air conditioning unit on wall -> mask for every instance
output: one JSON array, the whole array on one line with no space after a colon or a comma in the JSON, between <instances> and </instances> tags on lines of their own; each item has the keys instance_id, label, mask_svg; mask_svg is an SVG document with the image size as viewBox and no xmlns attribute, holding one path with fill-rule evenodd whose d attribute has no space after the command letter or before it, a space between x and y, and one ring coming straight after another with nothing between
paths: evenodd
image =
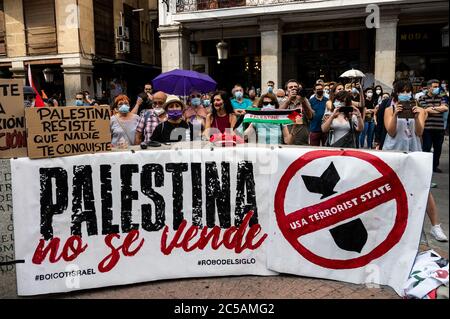
<instances>
[{"instance_id":1,"label":"air conditioning unit on wall","mask_svg":"<svg viewBox=\"0 0 450 319\"><path fill-rule=\"evenodd\" d=\"M118 52L122 54L126 54L130 53L130 42L122 40L121 39L118 43Z\"/></svg>"},{"instance_id":2,"label":"air conditioning unit on wall","mask_svg":"<svg viewBox=\"0 0 450 319\"><path fill-rule=\"evenodd\" d=\"M119 26L117 32L117 38L122 39L129 39L129 28L125 26Z\"/></svg>"}]
</instances>

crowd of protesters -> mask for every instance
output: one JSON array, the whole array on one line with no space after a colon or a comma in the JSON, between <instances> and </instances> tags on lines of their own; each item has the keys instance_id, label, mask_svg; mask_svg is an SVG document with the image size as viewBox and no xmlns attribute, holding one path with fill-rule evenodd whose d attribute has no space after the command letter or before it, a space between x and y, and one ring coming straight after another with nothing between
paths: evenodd
<instances>
[{"instance_id":1,"label":"crowd of protesters","mask_svg":"<svg viewBox=\"0 0 450 319\"><path fill-rule=\"evenodd\" d=\"M353 80L349 83L316 81L311 96L299 81L292 79L286 82L284 88L276 88L273 81L269 81L261 94L260 90L245 90L240 84L236 84L230 92L220 91L206 93L193 89L188 96L181 97L161 92L153 92L152 83L145 84L144 91L137 97L135 105L131 105L130 98L122 94L116 96L112 107L111 130L113 147L124 148L133 145L147 146L152 144L171 143L182 141L209 140L216 134L228 134L242 137L242 141L253 141L264 144L306 145L320 147L358 148L392 151L414 152L418 151L433 152L433 172L440 173L439 162L448 122L448 91L447 82L434 79L422 84L420 88L414 87L408 79L401 79L393 82L393 92L385 92L380 85L363 89L360 82ZM262 123L255 122L247 123L242 120L250 110L272 111L291 110L295 114L290 124ZM440 226L435 202L430 192L427 208L427 212L432 224L431 234L439 241L448 241ZM87 91L76 94L76 106L91 106L98 104L90 98ZM25 92L26 106L32 106L33 100L32 92ZM409 111L410 117L401 115Z\"/></svg>"}]
</instances>

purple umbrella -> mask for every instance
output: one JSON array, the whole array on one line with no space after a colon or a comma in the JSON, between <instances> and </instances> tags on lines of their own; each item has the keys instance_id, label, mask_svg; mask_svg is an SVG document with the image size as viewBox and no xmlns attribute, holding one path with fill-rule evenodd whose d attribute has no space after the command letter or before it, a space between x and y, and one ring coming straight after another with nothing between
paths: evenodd
<instances>
[{"instance_id":1,"label":"purple umbrella","mask_svg":"<svg viewBox=\"0 0 450 319\"><path fill-rule=\"evenodd\" d=\"M202 93L207 93L215 90L217 83L210 77L208 75L199 73L195 71L177 69L164 73L160 75L153 80L153 85L155 90L162 91L169 94L173 94L181 96L185 96L189 94L194 89L199 91Z\"/></svg>"}]
</instances>

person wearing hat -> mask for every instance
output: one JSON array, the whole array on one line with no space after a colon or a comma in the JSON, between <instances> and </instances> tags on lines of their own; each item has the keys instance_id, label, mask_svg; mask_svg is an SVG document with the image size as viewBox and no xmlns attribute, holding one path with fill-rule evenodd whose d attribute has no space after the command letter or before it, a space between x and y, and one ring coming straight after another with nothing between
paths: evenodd
<instances>
[{"instance_id":1,"label":"person wearing hat","mask_svg":"<svg viewBox=\"0 0 450 319\"><path fill-rule=\"evenodd\" d=\"M24 107L33 107L35 106L36 94L32 87L28 86L24 86L23 88L24 96Z\"/></svg>"},{"instance_id":2,"label":"person wearing hat","mask_svg":"<svg viewBox=\"0 0 450 319\"><path fill-rule=\"evenodd\" d=\"M168 95L166 101L163 106L167 114L167 121L160 123L156 128L153 133L151 137L151 141L156 141L162 143L176 142L185 141L192 141L193 133L193 128L192 124L186 122L183 118L183 112L185 108L184 104L177 96L173 95Z\"/></svg>"}]
</instances>

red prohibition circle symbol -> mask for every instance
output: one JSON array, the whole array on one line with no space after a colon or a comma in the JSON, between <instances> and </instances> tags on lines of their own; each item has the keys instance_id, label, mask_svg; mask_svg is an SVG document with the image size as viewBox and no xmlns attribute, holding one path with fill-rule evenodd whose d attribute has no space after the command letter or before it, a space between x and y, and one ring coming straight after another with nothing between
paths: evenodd
<instances>
[{"instance_id":1,"label":"red prohibition circle symbol","mask_svg":"<svg viewBox=\"0 0 450 319\"><path fill-rule=\"evenodd\" d=\"M326 151L309 151L290 165L280 180L275 196L274 203L276 216L278 225L283 235L289 242L304 258L317 265L332 269L349 269L363 267L386 253L399 242L407 226L408 208L406 192L397 174L384 162L379 158L368 153L348 150ZM332 156L351 157L366 161L381 173L381 177L357 188L338 195L320 203L286 214L284 207L287 188L291 180L304 166L313 161ZM396 216L394 226L384 241L367 254L353 259L342 260L325 258L317 255L301 244L298 239L303 236L364 213L390 200L396 200ZM321 220L320 222L311 223L293 231L289 225L294 222L340 203L358 198L363 194L383 186L389 183L391 190L362 204L356 205L349 209Z\"/></svg>"}]
</instances>

